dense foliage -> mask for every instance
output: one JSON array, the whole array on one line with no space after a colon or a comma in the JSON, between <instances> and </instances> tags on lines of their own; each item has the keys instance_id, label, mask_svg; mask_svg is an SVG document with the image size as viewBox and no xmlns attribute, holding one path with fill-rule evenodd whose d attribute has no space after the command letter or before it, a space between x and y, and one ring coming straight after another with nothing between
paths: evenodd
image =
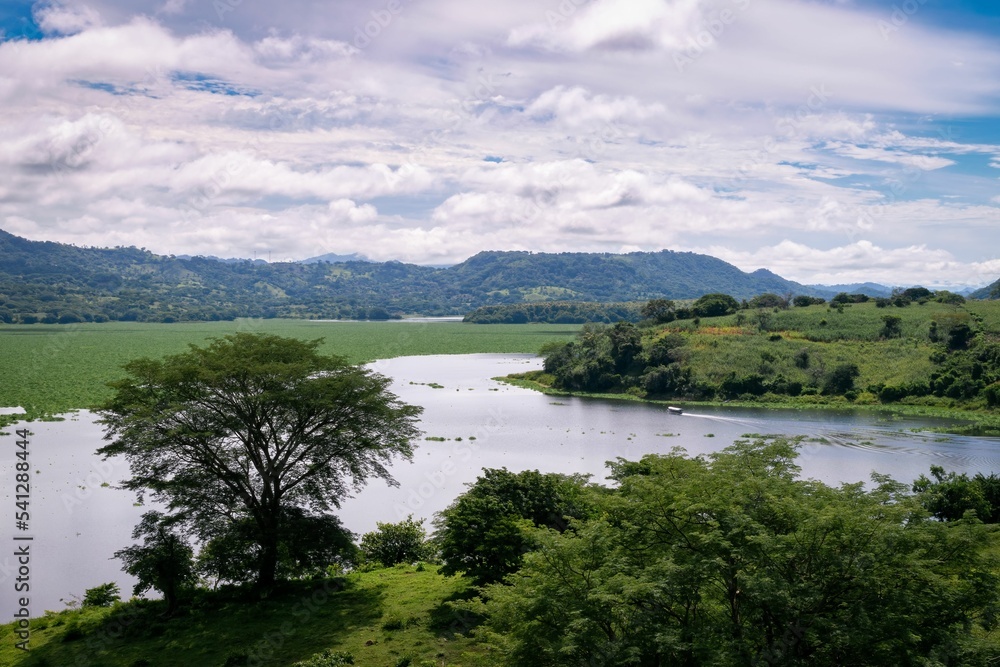
<instances>
[{"instance_id":1,"label":"dense foliage","mask_svg":"<svg viewBox=\"0 0 1000 667\"><path fill-rule=\"evenodd\" d=\"M669 309L659 321L648 319L637 325L622 322L609 326L586 325L572 342L545 346L544 372L524 376L562 390L607 393L627 393L642 397L711 400L833 400L869 403L917 402L992 408L1000 406L1000 324L991 306L963 302L950 292L935 293L920 287L895 291L890 311L860 295L839 294L829 305L802 302L793 309L785 298L766 293L741 305L727 295L709 294L687 307Z\"/></svg>"},{"instance_id":2,"label":"dense foliage","mask_svg":"<svg viewBox=\"0 0 1000 667\"><path fill-rule=\"evenodd\" d=\"M395 523L377 522L377 529L362 536L360 549L366 561L387 567L402 563L415 562L428 559L432 554L432 549L428 543L423 519L416 521L410 516L406 520Z\"/></svg>"},{"instance_id":3,"label":"dense foliage","mask_svg":"<svg viewBox=\"0 0 1000 667\"><path fill-rule=\"evenodd\" d=\"M624 302L663 298L696 298L708 292L724 292L744 299L762 292L820 293L763 270L748 274L727 263L705 255L672 252L616 254L497 252L483 252L451 268L436 268L392 262L379 263L362 261L298 263L294 262L224 261L212 258L160 256L138 248L80 248L62 244L30 241L0 231L0 323L63 323L119 321L158 322L228 320L239 317L347 318L385 320L405 314L460 315L484 305L561 301Z\"/></svg>"},{"instance_id":4,"label":"dense foliage","mask_svg":"<svg viewBox=\"0 0 1000 667\"><path fill-rule=\"evenodd\" d=\"M105 456L124 455L132 471L124 486L166 504L174 519L204 542L221 541L220 552L232 554L246 536L256 546L253 572L259 588L268 589L279 575L283 544L297 549L301 546L286 538L290 526L315 531L324 526L335 536L339 525L326 524L320 516L329 513L347 493L374 477L393 482L386 466L394 456L412 457L411 439L418 433L414 423L421 409L404 404L387 390L389 379L316 351L320 341L307 342L261 334L237 334L162 360L138 359L125 366L128 376L114 384L115 394L99 411L110 443L98 451ZM288 557L308 569L311 549ZM317 546L321 556L332 548L325 543Z\"/></svg>"},{"instance_id":5,"label":"dense foliage","mask_svg":"<svg viewBox=\"0 0 1000 667\"><path fill-rule=\"evenodd\" d=\"M584 497L585 478L528 471L516 473L503 469L485 469L471 487L439 515L435 537L443 564L442 572L448 574L464 573L478 584L495 582L518 569L523 555L534 547L534 540L525 528L543 527L558 532L567 529L569 519L584 517L590 509Z\"/></svg>"},{"instance_id":6,"label":"dense foliage","mask_svg":"<svg viewBox=\"0 0 1000 667\"><path fill-rule=\"evenodd\" d=\"M611 303L561 301L545 301L547 302L482 306L464 317L465 322L480 324L513 324L536 323L577 324L598 322L603 323L614 323L620 321L638 322L644 316L641 310L644 304L641 302Z\"/></svg>"},{"instance_id":7,"label":"dense foliage","mask_svg":"<svg viewBox=\"0 0 1000 667\"><path fill-rule=\"evenodd\" d=\"M711 456L691 458L681 453L650 455L635 463L619 459L612 467L617 488L599 498L600 514L561 532L544 529L533 531L537 546L517 573L485 590L488 639L506 664L544 667L560 665L856 665L979 664L990 655L976 634L996 627L998 576L989 550L991 530L972 519L944 523L932 519L915 496L887 477L876 476L870 491L855 483L834 488L798 477L794 444L781 441L740 442Z\"/></svg>"},{"instance_id":8,"label":"dense foliage","mask_svg":"<svg viewBox=\"0 0 1000 667\"><path fill-rule=\"evenodd\" d=\"M359 562L358 550L354 543L355 535L343 527L339 519L334 515L310 512L300 507L285 506L281 511L277 544L276 578L283 580L323 575L330 568L340 571L348 569ZM232 519L202 532L208 538L197 553L196 566L198 573L208 581L238 584L252 582L257 575L259 564L264 555L257 526L250 517L237 515Z\"/></svg>"},{"instance_id":9,"label":"dense foliage","mask_svg":"<svg viewBox=\"0 0 1000 667\"><path fill-rule=\"evenodd\" d=\"M193 550L184 538L176 532L175 527L177 522L159 512L153 511L144 514L142 519L133 532L133 539L143 541L118 550L113 556L123 562L123 570L138 580L133 589L133 595L140 595L153 588L163 595L168 616L176 610L181 594L196 583L196 574L193 562Z\"/></svg>"}]
</instances>

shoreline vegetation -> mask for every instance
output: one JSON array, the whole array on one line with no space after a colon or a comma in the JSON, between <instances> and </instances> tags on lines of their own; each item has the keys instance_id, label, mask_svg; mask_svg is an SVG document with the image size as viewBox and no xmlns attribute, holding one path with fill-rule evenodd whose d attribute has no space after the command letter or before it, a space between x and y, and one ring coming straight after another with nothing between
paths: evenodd
<instances>
[{"instance_id":1,"label":"shoreline vegetation","mask_svg":"<svg viewBox=\"0 0 1000 667\"><path fill-rule=\"evenodd\" d=\"M893 416L916 416L967 423L953 426L929 427L926 431L957 435L1000 437L1000 415L972 408L966 409L926 405L890 404L864 404L852 403L845 400L828 402L800 400L774 397L751 401L733 400L700 401L694 400L641 397L625 393L595 393L561 390L539 381L545 374L543 370L526 372L491 378L509 385L532 390L554 397L574 397L606 401L627 401L644 403L666 407L675 406L683 408L716 407L743 408L765 410L813 410L852 411Z\"/></svg>"},{"instance_id":2,"label":"shoreline vegetation","mask_svg":"<svg viewBox=\"0 0 1000 667\"><path fill-rule=\"evenodd\" d=\"M850 409L923 416L957 421L934 431L968 435L1000 435L1000 302L970 301L949 292L912 288L895 292L892 298L869 298L863 295L839 294L829 304L815 297L784 297L768 293L740 303L726 294L709 294L687 305L661 299L648 302L642 309L643 322L583 326L574 342L549 344L542 351L544 370L509 376L504 381L551 394L648 401L659 404L795 409Z\"/></svg>"}]
</instances>

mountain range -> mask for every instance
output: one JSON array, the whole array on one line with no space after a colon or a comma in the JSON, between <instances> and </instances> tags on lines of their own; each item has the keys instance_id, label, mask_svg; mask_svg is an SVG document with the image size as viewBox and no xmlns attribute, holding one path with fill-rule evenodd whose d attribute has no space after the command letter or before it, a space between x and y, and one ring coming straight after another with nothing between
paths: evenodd
<instances>
[{"instance_id":1,"label":"mountain range","mask_svg":"<svg viewBox=\"0 0 1000 667\"><path fill-rule=\"evenodd\" d=\"M383 319L405 315L462 315L482 305L555 300L609 302L642 301L654 298L689 299L719 291L743 300L765 292L829 297L840 291L861 291L875 297L890 290L878 285L822 287L791 282L763 268L749 274L717 258L689 252L578 253L482 252L452 267L429 267L397 262L373 262L358 256L323 256L302 262L267 263L260 261L158 255L136 247L84 248L60 243L31 241L0 230L0 322L155 321L219 320L240 317L352 318Z\"/></svg>"}]
</instances>

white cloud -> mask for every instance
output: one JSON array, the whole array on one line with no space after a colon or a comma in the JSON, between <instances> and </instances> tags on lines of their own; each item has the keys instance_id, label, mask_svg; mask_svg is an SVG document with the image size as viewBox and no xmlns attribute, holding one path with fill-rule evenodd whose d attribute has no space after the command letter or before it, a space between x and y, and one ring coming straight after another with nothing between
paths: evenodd
<instances>
[{"instance_id":1,"label":"white cloud","mask_svg":"<svg viewBox=\"0 0 1000 667\"><path fill-rule=\"evenodd\" d=\"M189 0L166 0L157 12L170 15L175 14L180 14L184 12Z\"/></svg>"},{"instance_id":2,"label":"white cloud","mask_svg":"<svg viewBox=\"0 0 1000 667\"><path fill-rule=\"evenodd\" d=\"M862 160L872 160L903 165L925 171L940 169L956 164L955 160L929 155L918 155L879 148L838 143L832 143L827 145L834 153Z\"/></svg>"},{"instance_id":3,"label":"white cloud","mask_svg":"<svg viewBox=\"0 0 1000 667\"><path fill-rule=\"evenodd\" d=\"M995 259L978 262L961 262L947 251L920 245L891 248L879 247L866 240L825 250L786 240L774 246L739 252L720 246L708 247L704 251L726 260L748 271L767 268L787 278L809 284L847 284L872 281L890 286L979 286L992 281L1000 274L1000 260Z\"/></svg>"},{"instance_id":4,"label":"white cloud","mask_svg":"<svg viewBox=\"0 0 1000 667\"><path fill-rule=\"evenodd\" d=\"M538 119L552 118L570 127L577 127L599 122L609 124L620 122L640 122L665 115L666 109L661 103L644 104L633 96L615 97L603 95L593 95L581 87L566 88L565 86L556 86L538 96L528 107L525 112L529 116Z\"/></svg>"},{"instance_id":5,"label":"white cloud","mask_svg":"<svg viewBox=\"0 0 1000 667\"><path fill-rule=\"evenodd\" d=\"M545 11L543 19L531 24L516 27L510 31L507 42L514 47L532 46L553 51L585 51L591 49L625 50L676 49L685 46L685 39L691 37L702 20L702 2L697 0L595 0L589 3L578 0L567 0L557 6Z\"/></svg>"},{"instance_id":6,"label":"white cloud","mask_svg":"<svg viewBox=\"0 0 1000 667\"><path fill-rule=\"evenodd\" d=\"M334 40L311 38L296 34L286 38L273 35L267 37L254 43L253 48L258 57L259 61L269 66L284 66L301 65L308 62L328 60L337 60L348 57L357 53L357 49L344 42Z\"/></svg>"},{"instance_id":7,"label":"white cloud","mask_svg":"<svg viewBox=\"0 0 1000 667\"><path fill-rule=\"evenodd\" d=\"M41 1L33 9L33 16L37 25L47 34L68 35L75 34L102 25L103 21L98 11L87 5L80 3L67 5L57 2L50 4Z\"/></svg>"}]
</instances>

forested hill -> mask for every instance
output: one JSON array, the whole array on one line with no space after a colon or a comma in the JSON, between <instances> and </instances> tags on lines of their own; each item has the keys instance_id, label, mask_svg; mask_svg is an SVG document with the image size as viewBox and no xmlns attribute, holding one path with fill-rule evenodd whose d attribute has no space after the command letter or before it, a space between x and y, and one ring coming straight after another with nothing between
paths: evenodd
<instances>
[{"instance_id":1,"label":"forested hill","mask_svg":"<svg viewBox=\"0 0 1000 667\"><path fill-rule=\"evenodd\" d=\"M157 321L209 320L242 317L390 318L404 314L461 315L483 305L547 301L626 302L656 298L685 299L720 291L742 299L766 292L831 296L828 292L789 281L763 269L749 274L712 256L668 251L626 254L482 252L460 264L443 269L395 262L267 263L260 261L221 261L213 258L161 256L135 247L83 248L57 243L31 241L0 231L0 322Z\"/></svg>"},{"instance_id":2,"label":"forested hill","mask_svg":"<svg viewBox=\"0 0 1000 667\"><path fill-rule=\"evenodd\" d=\"M998 280L993 283L969 294L969 297L975 299L1000 299L1000 280Z\"/></svg>"}]
</instances>

